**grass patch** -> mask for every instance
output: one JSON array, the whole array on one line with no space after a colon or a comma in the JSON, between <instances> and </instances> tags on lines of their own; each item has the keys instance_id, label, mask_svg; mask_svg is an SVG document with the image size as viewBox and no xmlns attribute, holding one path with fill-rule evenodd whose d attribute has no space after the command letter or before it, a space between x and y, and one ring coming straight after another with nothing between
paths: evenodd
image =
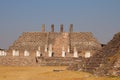
<instances>
[{"instance_id":1,"label":"grass patch","mask_svg":"<svg viewBox=\"0 0 120 80\"><path fill-rule=\"evenodd\" d=\"M0 66L0 80L120 80L120 77L97 77L89 73L83 72L74 71L70 71L66 70L66 67L64 66L36 66L38 67L34 66L30 67L29 66L25 67L20 67L4 66ZM63 70L59 72L54 72L53 70Z\"/></svg>"}]
</instances>

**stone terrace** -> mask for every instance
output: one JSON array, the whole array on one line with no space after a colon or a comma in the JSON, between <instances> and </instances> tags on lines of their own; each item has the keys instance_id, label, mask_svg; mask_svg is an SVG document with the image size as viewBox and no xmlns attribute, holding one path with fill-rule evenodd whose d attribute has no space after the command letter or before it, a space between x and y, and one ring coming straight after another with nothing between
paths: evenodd
<instances>
[{"instance_id":1,"label":"stone terrace","mask_svg":"<svg viewBox=\"0 0 120 80\"><path fill-rule=\"evenodd\" d=\"M45 32L45 26L43 23L42 27L41 32L23 32L21 36L11 45L3 57L3 55L0 55L0 64L7 65L43 65L41 64L48 65L68 65L74 63L74 60L81 61L79 62L84 62L83 59L84 58L88 58L94 55L96 52L97 51L101 49L101 45L96 39L91 32L73 32L73 24L70 24L69 32L64 32L63 28L63 24L60 25L60 32L54 32L54 26L52 23L51 28L51 32ZM83 58L81 58L82 56Z\"/></svg>"},{"instance_id":2,"label":"stone terrace","mask_svg":"<svg viewBox=\"0 0 120 80\"><path fill-rule=\"evenodd\" d=\"M10 46L8 51L11 53L12 53L12 50L19 50L20 54L24 54L22 53L26 50L30 52L31 54L29 55L35 56L36 49L37 51L40 46L40 50L43 56L47 56L48 54L48 52L50 48L49 46L51 45L53 53L54 53L54 56L59 57L61 57L63 49L65 51L66 55L66 56L71 57L75 49L76 49L77 52L84 56L85 51L90 51L92 56L97 50L99 50L101 48L101 44L97 41L91 32L73 32L73 25L70 25L70 32L63 32L63 25L61 25L60 31L62 32L54 32L54 26L53 24L51 25L52 31L50 32L45 32L44 26L42 26L42 32L25 32L14 42L12 46ZM47 52L45 52L45 47L47 48ZM69 49L70 51L67 50Z\"/></svg>"}]
</instances>

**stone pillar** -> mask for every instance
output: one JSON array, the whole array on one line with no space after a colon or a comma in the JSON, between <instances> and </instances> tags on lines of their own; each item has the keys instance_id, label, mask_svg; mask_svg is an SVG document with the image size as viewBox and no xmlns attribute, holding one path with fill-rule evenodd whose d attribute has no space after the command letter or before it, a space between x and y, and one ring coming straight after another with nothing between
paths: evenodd
<instances>
[{"instance_id":1,"label":"stone pillar","mask_svg":"<svg viewBox=\"0 0 120 80\"><path fill-rule=\"evenodd\" d=\"M40 49L41 49L39 45L37 52L36 50L36 57L41 57L42 55Z\"/></svg>"},{"instance_id":2,"label":"stone pillar","mask_svg":"<svg viewBox=\"0 0 120 80\"><path fill-rule=\"evenodd\" d=\"M45 24L42 24L42 32L45 32Z\"/></svg>"},{"instance_id":3,"label":"stone pillar","mask_svg":"<svg viewBox=\"0 0 120 80\"><path fill-rule=\"evenodd\" d=\"M48 50L48 48L46 44L45 46L45 52L49 51Z\"/></svg>"},{"instance_id":4,"label":"stone pillar","mask_svg":"<svg viewBox=\"0 0 120 80\"><path fill-rule=\"evenodd\" d=\"M8 55L6 54L8 53L4 51L4 56Z\"/></svg>"},{"instance_id":5,"label":"stone pillar","mask_svg":"<svg viewBox=\"0 0 120 80\"><path fill-rule=\"evenodd\" d=\"M68 46L68 53L70 53L70 46Z\"/></svg>"},{"instance_id":6,"label":"stone pillar","mask_svg":"<svg viewBox=\"0 0 120 80\"><path fill-rule=\"evenodd\" d=\"M19 56L19 50L16 51L16 56Z\"/></svg>"},{"instance_id":7,"label":"stone pillar","mask_svg":"<svg viewBox=\"0 0 120 80\"><path fill-rule=\"evenodd\" d=\"M60 27L60 32L63 32L63 24L61 24Z\"/></svg>"},{"instance_id":8,"label":"stone pillar","mask_svg":"<svg viewBox=\"0 0 120 80\"><path fill-rule=\"evenodd\" d=\"M12 50L12 55L15 56L19 56L19 51L17 50Z\"/></svg>"},{"instance_id":9,"label":"stone pillar","mask_svg":"<svg viewBox=\"0 0 120 80\"><path fill-rule=\"evenodd\" d=\"M52 45L51 43L49 46L48 56L51 57L53 56Z\"/></svg>"},{"instance_id":10,"label":"stone pillar","mask_svg":"<svg viewBox=\"0 0 120 80\"><path fill-rule=\"evenodd\" d=\"M78 53L76 47L74 47L74 57L78 58L76 57L78 57Z\"/></svg>"},{"instance_id":11,"label":"stone pillar","mask_svg":"<svg viewBox=\"0 0 120 80\"><path fill-rule=\"evenodd\" d=\"M16 55L15 54L15 50L12 50L12 56Z\"/></svg>"},{"instance_id":12,"label":"stone pillar","mask_svg":"<svg viewBox=\"0 0 120 80\"><path fill-rule=\"evenodd\" d=\"M52 24L51 27L51 32L54 32L54 24Z\"/></svg>"},{"instance_id":13,"label":"stone pillar","mask_svg":"<svg viewBox=\"0 0 120 80\"><path fill-rule=\"evenodd\" d=\"M6 56L7 54L5 51L1 50L0 51L0 56Z\"/></svg>"},{"instance_id":14,"label":"stone pillar","mask_svg":"<svg viewBox=\"0 0 120 80\"><path fill-rule=\"evenodd\" d=\"M36 52L36 57L40 57L41 55L41 53L38 49Z\"/></svg>"},{"instance_id":15,"label":"stone pillar","mask_svg":"<svg viewBox=\"0 0 120 80\"><path fill-rule=\"evenodd\" d=\"M30 54L26 49L24 52L24 56L29 56Z\"/></svg>"},{"instance_id":16,"label":"stone pillar","mask_svg":"<svg viewBox=\"0 0 120 80\"><path fill-rule=\"evenodd\" d=\"M70 24L69 32L73 32L73 24Z\"/></svg>"},{"instance_id":17,"label":"stone pillar","mask_svg":"<svg viewBox=\"0 0 120 80\"><path fill-rule=\"evenodd\" d=\"M85 58L90 58L91 56L91 55L90 51L86 51L85 54Z\"/></svg>"},{"instance_id":18,"label":"stone pillar","mask_svg":"<svg viewBox=\"0 0 120 80\"><path fill-rule=\"evenodd\" d=\"M62 50L62 57L65 57L66 55L66 53L63 45Z\"/></svg>"},{"instance_id":19,"label":"stone pillar","mask_svg":"<svg viewBox=\"0 0 120 80\"><path fill-rule=\"evenodd\" d=\"M52 51L52 44L49 44L49 50Z\"/></svg>"}]
</instances>

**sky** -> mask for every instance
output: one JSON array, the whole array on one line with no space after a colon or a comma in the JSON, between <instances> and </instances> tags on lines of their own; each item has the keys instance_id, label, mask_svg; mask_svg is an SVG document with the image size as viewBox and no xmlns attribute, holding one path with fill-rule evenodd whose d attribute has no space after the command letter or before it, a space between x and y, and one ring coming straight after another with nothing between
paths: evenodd
<instances>
[{"instance_id":1,"label":"sky","mask_svg":"<svg viewBox=\"0 0 120 80\"><path fill-rule=\"evenodd\" d=\"M109 40L110 41L115 33L120 32L120 0L0 0L0 48L4 49L8 49L8 47L12 45L15 40L24 32L40 32L41 30L41 25L44 24L45 24L46 31L51 31L51 24L54 24L55 26L55 31L58 32L60 27L60 23L64 25L64 31L67 32L68 32L69 28L69 25L72 24L74 25L74 31L77 32L92 32L99 42L102 43L106 44Z\"/></svg>"}]
</instances>

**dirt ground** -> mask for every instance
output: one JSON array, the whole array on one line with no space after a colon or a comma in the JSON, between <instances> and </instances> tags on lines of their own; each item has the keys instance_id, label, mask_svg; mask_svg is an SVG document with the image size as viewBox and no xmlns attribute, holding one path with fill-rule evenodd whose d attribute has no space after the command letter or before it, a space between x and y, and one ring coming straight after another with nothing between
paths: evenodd
<instances>
[{"instance_id":1,"label":"dirt ground","mask_svg":"<svg viewBox=\"0 0 120 80\"><path fill-rule=\"evenodd\" d=\"M17 66L18 67L12 66L0 66L0 80L120 80L120 77L97 77L91 74L85 72L71 71L66 70L66 67L64 66L61 67L61 66L37 66L38 67L34 66L19 67Z\"/></svg>"}]
</instances>

